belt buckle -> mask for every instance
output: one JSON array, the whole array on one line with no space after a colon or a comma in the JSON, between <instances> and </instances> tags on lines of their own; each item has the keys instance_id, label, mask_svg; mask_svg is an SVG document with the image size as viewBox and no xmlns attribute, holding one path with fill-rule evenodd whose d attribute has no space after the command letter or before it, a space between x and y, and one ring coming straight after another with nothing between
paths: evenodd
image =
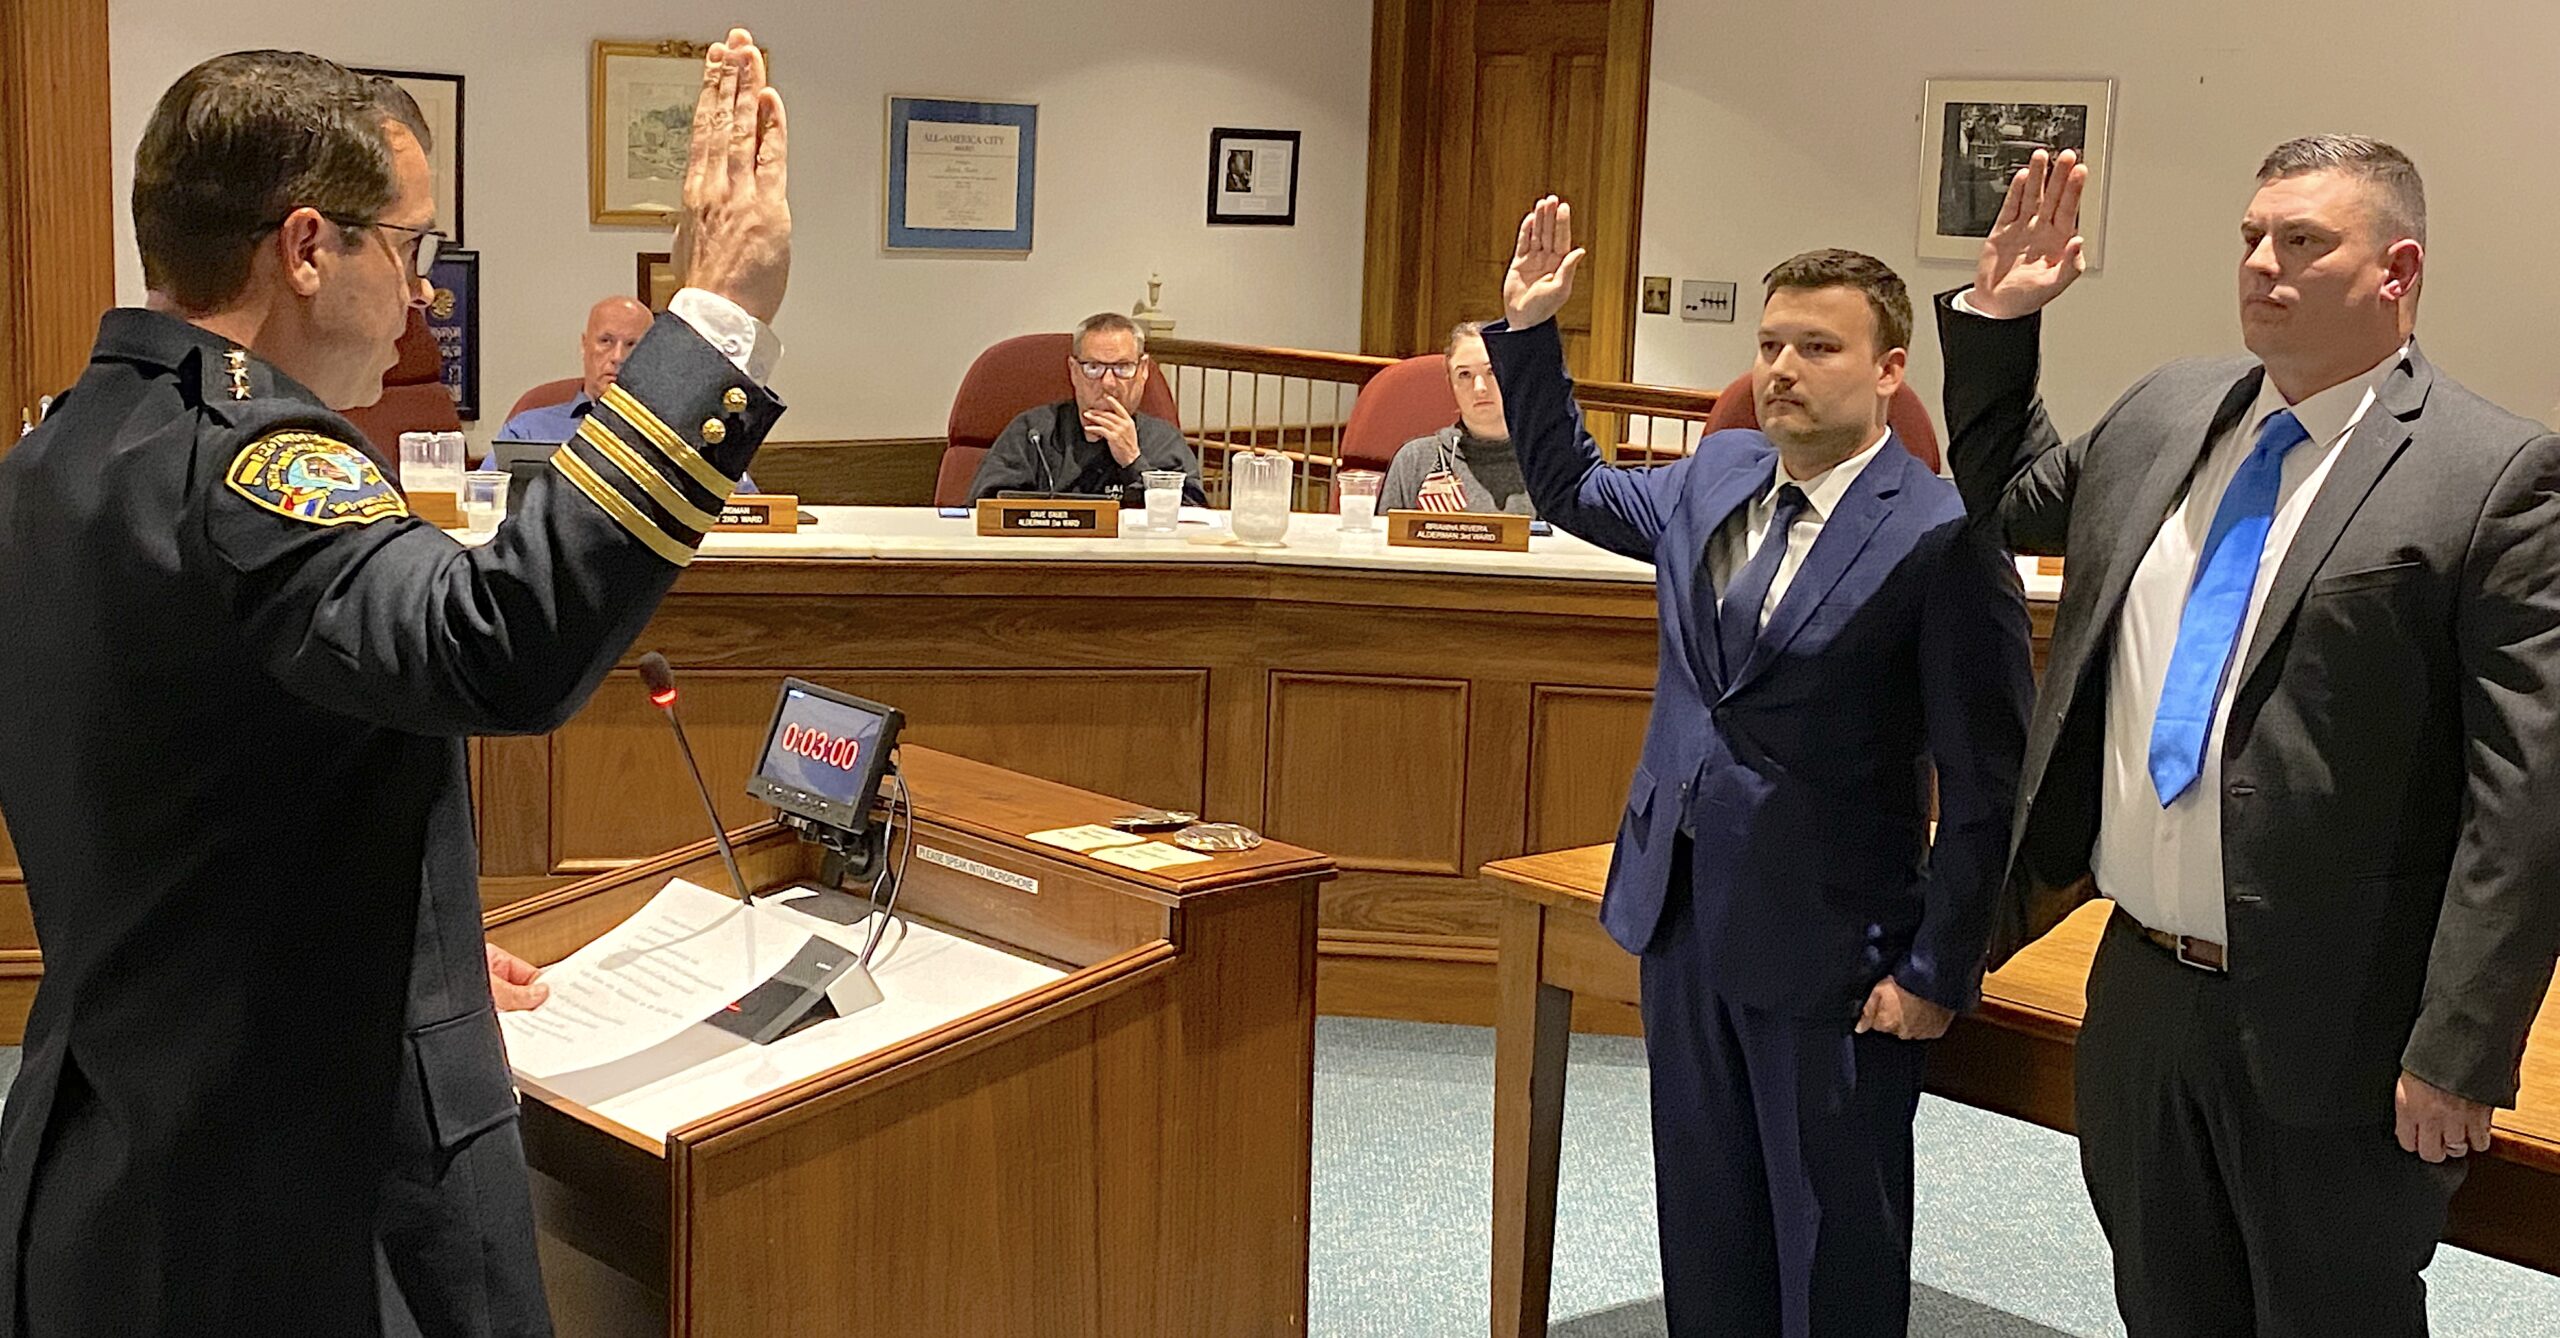
<instances>
[{"instance_id":1,"label":"belt buckle","mask_svg":"<svg viewBox=\"0 0 2560 1338\"><path fill-rule=\"evenodd\" d=\"M2189 935L2177 935L2174 939L2173 955L2178 962L2191 968L2210 973L2220 974L2225 972L2225 966L2219 962L2209 962L2191 953L2189 944L2204 941Z\"/></svg>"}]
</instances>

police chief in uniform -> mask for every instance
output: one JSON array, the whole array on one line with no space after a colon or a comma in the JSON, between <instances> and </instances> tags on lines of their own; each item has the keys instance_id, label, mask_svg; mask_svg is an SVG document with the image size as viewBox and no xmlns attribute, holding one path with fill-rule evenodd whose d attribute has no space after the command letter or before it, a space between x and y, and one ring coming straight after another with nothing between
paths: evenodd
<instances>
[{"instance_id":1,"label":"police chief in uniform","mask_svg":"<svg viewBox=\"0 0 2560 1338\"><path fill-rule=\"evenodd\" d=\"M374 400L435 249L434 185L417 107L395 88L307 55L253 51L208 60L172 85L142 133L132 199L149 303L105 315L87 373L0 468L0 805L21 856L46 971L28 1022L23 1068L0 1116L0 1335L360 1335L413 1326L433 1336L547 1334L523 1158L489 975L524 981L523 964L483 953L464 736L549 731L575 712L649 619L783 408L760 384L779 351L768 327L788 279L783 110L750 37L738 30L708 52L683 200L689 287L655 323L607 397L487 545L471 549L411 515L390 461L336 411Z\"/></svg>"}]
</instances>

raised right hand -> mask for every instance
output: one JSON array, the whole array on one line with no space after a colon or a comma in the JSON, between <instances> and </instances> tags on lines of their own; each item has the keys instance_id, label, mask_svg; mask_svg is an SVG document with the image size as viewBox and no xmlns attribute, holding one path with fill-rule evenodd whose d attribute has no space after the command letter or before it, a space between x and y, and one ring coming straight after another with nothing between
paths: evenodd
<instances>
[{"instance_id":1,"label":"raised right hand","mask_svg":"<svg viewBox=\"0 0 2560 1338\"><path fill-rule=\"evenodd\" d=\"M1505 320L1512 330L1528 329L1553 318L1569 300L1575 275L1585 251L1572 247L1570 206L1551 195L1540 200L1522 220L1514 256L1504 281Z\"/></svg>"},{"instance_id":2,"label":"raised right hand","mask_svg":"<svg viewBox=\"0 0 2560 1338\"><path fill-rule=\"evenodd\" d=\"M783 300L789 275L791 223L787 199L787 128L781 95L766 84L766 59L745 28L732 28L726 41L709 47L693 123L675 257L684 283L727 298L761 321L771 322Z\"/></svg>"},{"instance_id":3,"label":"raised right hand","mask_svg":"<svg viewBox=\"0 0 2560 1338\"><path fill-rule=\"evenodd\" d=\"M2065 149L2056 159L2039 149L2013 179L2001 212L1983 246L1973 289L1965 295L1965 304L1983 316L2004 320L2034 313L2063 293L2084 271L2083 240L2078 231L2079 208L2088 173L2075 151Z\"/></svg>"}]
</instances>

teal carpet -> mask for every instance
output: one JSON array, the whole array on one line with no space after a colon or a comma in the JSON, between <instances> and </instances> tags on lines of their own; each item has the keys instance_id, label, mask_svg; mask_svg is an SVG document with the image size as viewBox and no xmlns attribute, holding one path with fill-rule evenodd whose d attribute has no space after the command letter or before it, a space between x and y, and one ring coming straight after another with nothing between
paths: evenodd
<instances>
[{"instance_id":1,"label":"teal carpet","mask_svg":"<svg viewBox=\"0 0 2560 1338\"><path fill-rule=\"evenodd\" d=\"M1317 1338L1482 1338L1488 1323L1492 1037L1487 1029L1326 1017L1318 1021L1310 1331ZM1920 1108L1912 1334L1940 1338L2040 1338L2117 1335L2103 1241L2082 1192L2072 1140L2047 1130L1931 1098ZM1664 1333L1651 1207L1652 1188L1642 1044L1629 1038L1575 1037L1562 1153L1551 1333L1557 1338L1657 1338ZM2428 1273L2437 1338L2560 1338L2560 1279L2446 1247ZM0 1047L0 1086L15 1077L19 1051Z\"/></svg>"},{"instance_id":2,"label":"teal carpet","mask_svg":"<svg viewBox=\"0 0 2560 1338\"><path fill-rule=\"evenodd\" d=\"M1488 1323L1492 1035L1487 1029L1325 1017L1318 1022L1311 1332L1321 1338L1481 1338ZM2038 1127L1928 1097L1919 1114L1912 1335L1979 1338L2119 1335L2104 1243L2083 1193L2072 1139ZM1557 1338L1654 1338L1662 1333L1642 1042L1629 1038L1576 1036L1568 1085L1551 1312ZM2560 1279L2445 1247L2428 1273L2437 1338L2560 1338Z\"/></svg>"}]
</instances>

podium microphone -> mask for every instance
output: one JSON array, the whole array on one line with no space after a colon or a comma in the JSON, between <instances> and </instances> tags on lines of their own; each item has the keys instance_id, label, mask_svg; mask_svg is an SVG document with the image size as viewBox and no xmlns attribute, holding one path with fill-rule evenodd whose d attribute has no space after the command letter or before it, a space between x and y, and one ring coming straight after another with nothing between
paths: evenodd
<instances>
[{"instance_id":1,"label":"podium microphone","mask_svg":"<svg viewBox=\"0 0 2560 1338\"><path fill-rule=\"evenodd\" d=\"M730 843L675 708L677 694L671 665L662 653L653 650L642 657L638 667L652 703L660 709L672 728L677 742L690 771L735 892L742 901L754 901L740 870Z\"/></svg>"}]
</instances>

